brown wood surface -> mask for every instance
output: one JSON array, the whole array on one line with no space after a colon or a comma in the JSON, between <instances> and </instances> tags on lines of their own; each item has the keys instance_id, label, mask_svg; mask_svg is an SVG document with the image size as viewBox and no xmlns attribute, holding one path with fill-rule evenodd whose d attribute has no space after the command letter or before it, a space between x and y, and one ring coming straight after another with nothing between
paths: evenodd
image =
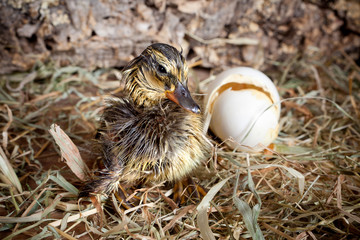
<instances>
[{"instance_id":1,"label":"brown wood surface","mask_svg":"<svg viewBox=\"0 0 360 240\"><path fill-rule=\"evenodd\" d=\"M358 0L335 0L329 1L307 0L276 0L272 1L220 0L211 1L201 0L188 1L182 0L140 0L136 1L124 0L117 1L103 0L78 1L74 0L43 1L37 0L3 0L0 4L0 74L28 70L38 61L51 60L62 66L70 64L90 68L122 66L152 42L167 42L184 49L184 54L199 59L202 66L223 68L238 65L261 66L265 59L281 61L290 55L315 51L331 52L340 48L346 51L355 61L359 61L360 35L360 4Z\"/></svg>"}]
</instances>

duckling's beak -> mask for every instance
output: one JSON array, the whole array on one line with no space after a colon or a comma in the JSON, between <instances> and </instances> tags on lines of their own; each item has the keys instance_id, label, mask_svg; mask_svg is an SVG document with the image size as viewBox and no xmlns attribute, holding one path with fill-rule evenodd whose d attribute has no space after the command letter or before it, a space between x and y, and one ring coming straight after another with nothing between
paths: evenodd
<instances>
[{"instance_id":1,"label":"duckling's beak","mask_svg":"<svg viewBox=\"0 0 360 240\"><path fill-rule=\"evenodd\" d=\"M171 91L167 90L165 93L167 98L174 102L186 110L198 114L200 113L200 108L197 104L193 99L187 87L188 86L184 86L180 83L179 82L173 91Z\"/></svg>"}]
</instances>

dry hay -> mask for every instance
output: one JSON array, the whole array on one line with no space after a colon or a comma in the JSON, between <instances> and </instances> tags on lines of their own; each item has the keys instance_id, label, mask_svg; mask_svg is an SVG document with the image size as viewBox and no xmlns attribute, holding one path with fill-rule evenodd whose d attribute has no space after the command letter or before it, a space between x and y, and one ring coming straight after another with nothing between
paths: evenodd
<instances>
[{"instance_id":1,"label":"dry hay","mask_svg":"<svg viewBox=\"0 0 360 240\"><path fill-rule=\"evenodd\" d=\"M359 97L359 67L342 51L334 54L332 58L297 56L287 62L265 62L273 71L268 73L277 85L283 99L282 106L281 131L275 143L263 153L250 155L231 151L212 136L214 147L201 172L196 174L198 182L210 191L200 203L190 197L179 209L171 199L172 189L162 183L140 187L129 193L128 199L138 198L138 204L128 209L124 209L115 195L111 195L108 200L93 197L89 200L77 200L78 190L89 171L83 163L82 158L93 168L96 157L92 152L92 140L105 98L121 89L118 82L121 77L120 71L113 69L100 69L92 72L76 67L57 68L49 63L45 64L39 63L30 72L2 76L0 92L1 135L0 161L1 167L0 228L3 239L120 239L124 238L148 239L248 239L356 239L360 234L360 191L359 160L360 154ZM212 78L200 82L199 69L192 69L193 88L203 88ZM60 151L49 131L52 123L52 133L61 149Z\"/></svg>"}]
</instances>

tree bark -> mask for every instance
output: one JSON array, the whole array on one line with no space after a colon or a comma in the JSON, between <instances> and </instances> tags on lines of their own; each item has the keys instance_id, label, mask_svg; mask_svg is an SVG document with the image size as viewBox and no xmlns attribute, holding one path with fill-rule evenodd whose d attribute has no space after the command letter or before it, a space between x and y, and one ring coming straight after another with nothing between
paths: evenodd
<instances>
[{"instance_id":1,"label":"tree bark","mask_svg":"<svg viewBox=\"0 0 360 240\"><path fill-rule=\"evenodd\" d=\"M281 61L298 52L311 54L314 49L327 53L340 48L347 52L355 61L359 61L360 39L360 6L357 0L310 1L292 0L258 1L236 0L216 0L212 1L200 0L189 1L181 0L140 0L136 1L124 0L117 1L103 0L78 1L74 0L43 1L37 0L26 1L3 0L1 4L0 17L0 74L28 70L38 61L53 61L62 66L70 64L90 68L122 66L153 42L166 42L184 50L184 54L198 57L204 67L225 67L239 65L246 65L261 67L265 59Z\"/></svg>"}]
</instances>

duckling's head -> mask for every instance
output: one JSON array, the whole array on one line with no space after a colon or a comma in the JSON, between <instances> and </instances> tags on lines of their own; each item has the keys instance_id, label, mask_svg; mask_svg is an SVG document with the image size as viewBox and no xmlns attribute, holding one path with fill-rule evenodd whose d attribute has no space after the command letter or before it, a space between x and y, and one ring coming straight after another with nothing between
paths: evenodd
<instances>
[{"instance_id":1,"label":"duckling's head","mask_svg":"<svg viewBox=\"0 0 360 240\"><path fill-rule=\"evenodd\" d=\"M139 56L132 60L124 70L124 78L126 82L125 88L129 93L131 97L138 106L151 107L157 105L167 99L169 99L188 111L195 113L200 113L200 109L191 96L187 86L188 80L188 67L185 59L177 49L169 45L161 43L156 43L146 48Z\"/></svg>"}]
</instances>

